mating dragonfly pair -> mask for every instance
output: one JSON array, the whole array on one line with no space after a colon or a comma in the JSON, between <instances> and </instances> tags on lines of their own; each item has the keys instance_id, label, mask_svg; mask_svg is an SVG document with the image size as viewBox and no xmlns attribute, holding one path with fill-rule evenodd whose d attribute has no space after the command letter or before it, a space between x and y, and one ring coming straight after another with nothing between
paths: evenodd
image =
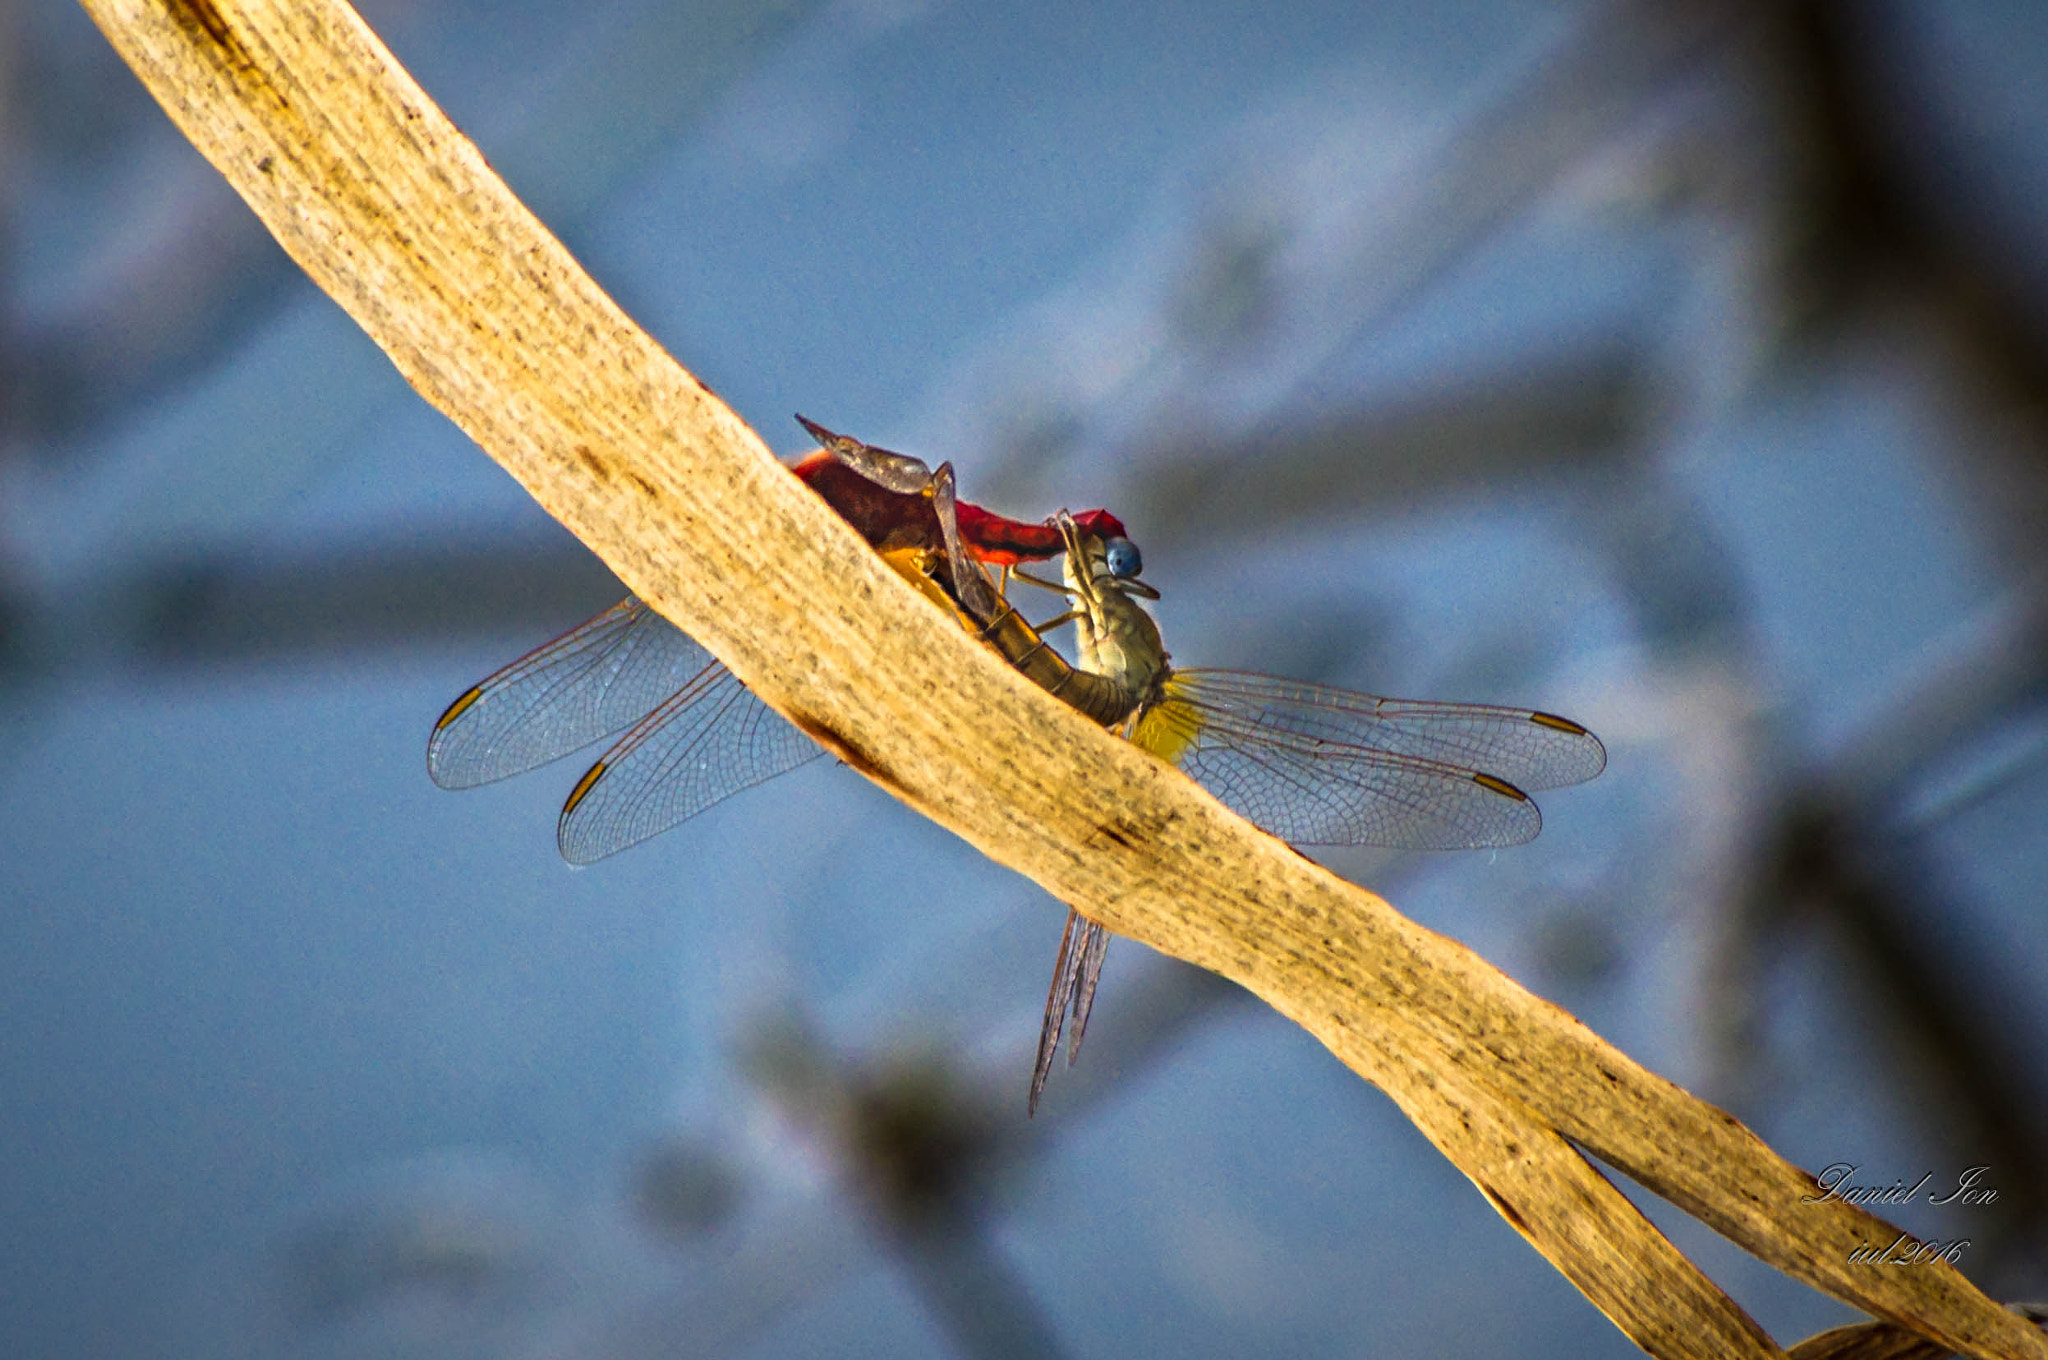
<instances>
[{"instance_id":1,"label":"mating dragonfly pair","mask_svg":"<svg viewBox=\"0 0 2048 1360\"><path fill-rule=\"evenodd\" d=\"M1525 792L1575 784L1599 775L1606 761L1601 742L1579 724L1544 712L1473 704L1397 700L1243 671L1171 668L1157 626L1138 601L1159 597L1141 578L1142 557L1114 515L1097 509L1032 525L956 499L952 470L863 444L799 418L821 447L792 468L895 567L1048 692L1187 773L1240 815L1289 843L1363 845L1405 849L1471 849L1523 844L1540 831L1541 815ZM558 849L571 863L590 863L659 833L736 793L821 756L825 751L750 693L720 661L637 599L629 599L494 674L458 698L436 722L428 747L429 775L444 788L468 788L518 773L623 732L573 788L558 822ZM1108 943L1105 929L1070 911L1055 966L1027 1105L1034 1111L1070 1014L1069 1063L1078 1055ZM1063 593L1069 609L1035 628L1011 608L1005 587L1016 578ZM1041 631L1070 620L1076 627L1076 662L1069 663L1042 640ZM1062 557L1060 583L1029 576L1021 564Z\"/></svg>"}]
</instances>

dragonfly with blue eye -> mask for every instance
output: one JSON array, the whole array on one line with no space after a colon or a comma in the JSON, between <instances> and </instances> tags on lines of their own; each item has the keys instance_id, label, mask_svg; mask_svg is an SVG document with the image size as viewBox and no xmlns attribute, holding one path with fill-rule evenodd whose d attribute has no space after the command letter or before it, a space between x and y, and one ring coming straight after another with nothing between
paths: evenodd
<instances>
[{"instance_id":1,"label":"dragonfly with blue eye","mask_svg":"<svg viewBox=\"0 0 2048 1360\"><path fill-rule=\"evenodd\" d=\"M1171 668L1157 627L1137 600L1159 597L1140 577L1143 560L1115 517L1100 509L1028 526L956 500L950 473L805 423L822 448L795 468L896 566L1047 692L1185 771L1248 820L1288 842L1447 850L1509 846L1535 837L1542 819L1525 792L1587 781L1605 768L1599 740L1573 721L1530 709L1390 699L1248 672ZM429 741L429 773L444 787L466 787L528 769L621 729L630 729L575 787L558 823L558 846L571 862L591 862L668 828L732 794L817 757L822 750L751 695L718 661L640 603L631 599L483 681L448 708ZM1046 1007L1027 1107L1034 1111L1070 1016L1069 1063L1077 1057L1107 947L1107 931L1070 910ZM1015 574L1067 596L1068 611L1038 628L1024 621L982 567L1006 567L1062 555L1061 583ZM1077 626L1077 663L1069 663L1045 642L1041 629L1070 620Z\"/></svg>"},{"instance_id":2,"label":"dragonfly with blue eye","mask_svg":"<svg viewBox=\"0 0 2048 1360\"><path fill-rule=\"evenodd\" d=\"M1352 845L1414 850L1479 849L1526 843L1541 831L1541 813L1526 792L1579 784L1602 773L1607 754L1596 736L1570 719L1539 711L1479 704L1392 699L1247 671L1172 667L1156 624L1134 597L1159 598L1126 567L1122 535L1105 537L1063 512L1054 521L1064 540L1062 585L1071 608L1041 627L1071 621L1076 628L1076 670L1105 692L1094 715L1136 745L1184 771L1235 812L1280 839L1295 845ZM1109 932L1070 909L1047 1001L1028 1105L1035 1112L1069 1013L1074 1024L1067 1060L1076 1060L1105 956Z\"/></svg>"},{"instance_id":3,"label":"dragonfly with blue eye","mask_svg":"<svg viewBox=\"0 0 2048 1360\"><path fill-rule=\"evenodd\" d=\"M557 822L558 849L570 863L590 864L666 830L736 793L822 756L823 749L756 698L719 660L636 598L629 598L482 680L452 703L435 723L427 753L429 777L448 790L474 787L538 767L611 735L619 739L576 783ZM950 464L934 471L918 460L852 440L798 417L821 446L791 468L899 570L943 599L965 594L987 618L1000 613L991 602L999 596L977 564L1002 568L1056 556L1064 546L1056 526L1010 519L954 497ZM1138 557L1115 516L1097 509L1080 517L1135 572Z\"/></svg>"}]
</instances>

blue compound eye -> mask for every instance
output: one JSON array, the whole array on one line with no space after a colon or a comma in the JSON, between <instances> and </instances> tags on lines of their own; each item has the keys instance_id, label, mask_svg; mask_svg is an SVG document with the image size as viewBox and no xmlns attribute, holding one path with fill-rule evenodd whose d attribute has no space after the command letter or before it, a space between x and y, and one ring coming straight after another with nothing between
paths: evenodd
<instances>
[{"instance_id":1,"label":"blue compound eye","mask_svg":"<svg viewBox=\"0 0 2048 1360\"><path fill-rule=\"evenodd\" d=\"M1127 538L1118 537L1107 540L1105 544L1105 564L1110 575L1118 579L1133 579L1143 571L1142 557L1139 548Z\"/></svg>"}]
</instances>

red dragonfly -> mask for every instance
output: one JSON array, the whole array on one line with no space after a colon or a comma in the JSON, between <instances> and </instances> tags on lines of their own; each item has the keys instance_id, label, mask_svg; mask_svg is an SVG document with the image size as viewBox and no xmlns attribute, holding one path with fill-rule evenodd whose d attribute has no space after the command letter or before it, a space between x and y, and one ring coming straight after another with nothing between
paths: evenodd
<instances>
[{"instance_id":1,"label":"red dragonfly","mask_svg":"<svg viewBox=\"0 0 2048 1360\"><path fill-rule=\"evenodd\" d=\"M653 836L734 794L824 755L823 749L755 697L719 660L636 598L629 598L486 678L452 703L435 724L427 752L429 776L444 789L470 788L535 768L608 736L623 734L574 787L558 821L558 849L573 864L594 862ZM988 582L966 559L1005 569L1064 551L1058 525L1017 521L954 498L950 464L933 471L920 461L841 436L798 416L820 446L791 469L882 553L923 553L948 594L967 594L989 618ZM1142 561L1116 516L1098 508L1073 518L1115 550L1120 567L1135 576Z\"/></svg>"},{"instance_id":2,"label":"red dragonfly","mask_svg":"<svg viewBox=\"0 0 2048 1360\"><path fill-rule=\"evenodd\" d=\"M1473 704L1396 700L1252 673L1171 668L1155 624L1136 600L1159 598L1139 577L1143 561L1115 517L1099 509L1033 526L955 500L951 470L871 447L803 421L822 446L794 469L885 555L909 554L968 625L1039 686L1187 773L1248 819L1288 842L1437 850L1508 846L1534 838L1542 821L1527 793L1592 779L1606 764L1600 741L1573 721L1537 711ZM558 846L571 862L588 863L657 833L731 795L823 754L820 748L751 695L720 662L636 600L628 600L483 681L447 709L429 741L429 772L443 787L467 787L528 769L619 730L631 728L571 792L558 826ZM1077 1055L1106 951L1107 931L1071 912L1046 1010L1028 1103L1034 1110L1070 1011L1069 1062ZM1063 583L1016 575L1065 594L1077 629L1078 665L1059 657L986 578L982 564L1009 567L1063 555Z\"/></svg>"}]
</instances>

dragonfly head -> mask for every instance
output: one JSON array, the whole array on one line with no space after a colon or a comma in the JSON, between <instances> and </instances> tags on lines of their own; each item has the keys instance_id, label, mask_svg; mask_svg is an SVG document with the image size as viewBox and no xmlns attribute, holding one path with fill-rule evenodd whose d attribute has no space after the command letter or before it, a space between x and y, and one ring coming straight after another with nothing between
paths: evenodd
<instances>
[{"instance_id":1,"label":"dragonfly head","mask_svg":"<svg viewBox=\"0 0 2048 1360\"><path fill-rule=\"evenodd\" d=\"M1121 533L1106 534L1083 524L1079 518L1062 515L1054 518L1061 528L1066 551L1065 573L1070 587L1084 581L1091 585L1111 585L1118 591L1149 599L1159 599L1156 589L1138 579L1143 569L1142 555L1137 545ZM1116 523L1105 514L1103 519Z\"/></svg>"},{"instance_id":2,"label":"dragonfly head","mask_svg":"<svg viewBox=\"0 0 2048 1360\"><path fill-rule=\"evenodd\" d=\"M1143 569L1142 556L1137 546L1126 537L1114 537L1106 540L1103 545L1103 560L1108 573L1119 580L1130 580L1139 576Z\"/></svg>"},{"instance_id":3,"label":"dragonfly head","mask_svg":"<svg viewBox=\"0 0 2048 1360\"><path fill-rule=\"evenodd\" d=\"M1134 583L1143 571L1142 555L1137 545L1129 538L1121 521L1107 510L1093 509L1068 516L1081 541L1087 544L1100 544L1100 551L1090 550L1091 559L1099 559L1103 570L1093 573L1098 576L1105 575L1119 582ZM1139 593L1145 593L1146 588L1141 587Z\"/></svg>"},{"instance_id":4,"label":"dragonfly head","mask_svg":"<svg viewBox=\"0 0 2048 1360\"><path fill-rule=\"evenodd\" d=\"M1127 538L1119 536L1106 539L1082 538L1092 580L1111 584L1122 593L1155 600L1161 597L1156 589L1138 578L1143 570L1142 556L1137 546Z\"/></svg>"}]
</instances>

